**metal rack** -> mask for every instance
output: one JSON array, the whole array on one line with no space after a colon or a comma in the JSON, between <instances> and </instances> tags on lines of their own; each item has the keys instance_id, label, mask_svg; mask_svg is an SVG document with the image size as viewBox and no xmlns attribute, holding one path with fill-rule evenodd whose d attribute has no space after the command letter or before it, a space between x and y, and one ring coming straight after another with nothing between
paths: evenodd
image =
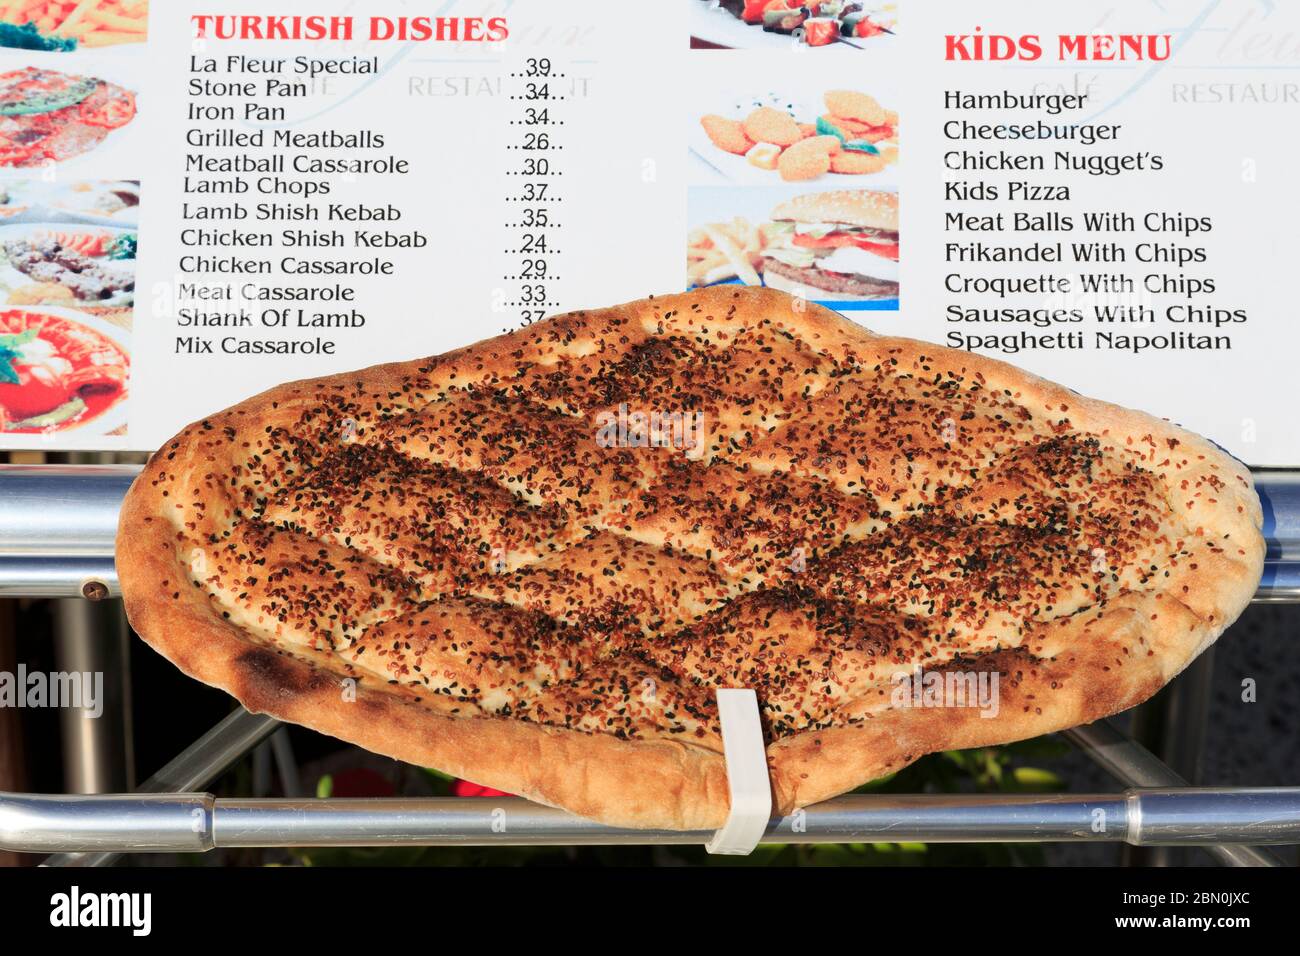
<instances>
[{"instance_id":1,"label":"metal rack","mask_svg":"<svg viewBox=\"0 0 1300 956\"><path fill-rule=\"evenodd\" d=\"M237 710L131 794L93 796L0 794L0 849L53 854L47 866L103 866L125 852L198 852L220 847L435 845L704 844L712 833L616 829L518 799L219 799L201 790L279 726L274 719ZM1127 788L1118 793L1030 795L984 794L855 795L833 799L770 823L763 843L891 842L1120 842L1135 846L1201 845L1222 864L1273 867L1281 861L1260 846L1300 843L1300 788L1197 789L1144 748L1105 721L1065 732L1065 736ZM133 466L0 466L0 597L84 597L95 601L118 594L113 549L119 505L138 468ZM1265 513L1266 569L1255 602L1300 604L1300 472L1268 472L1255 475Z\"/></svg>"}]
</instances>

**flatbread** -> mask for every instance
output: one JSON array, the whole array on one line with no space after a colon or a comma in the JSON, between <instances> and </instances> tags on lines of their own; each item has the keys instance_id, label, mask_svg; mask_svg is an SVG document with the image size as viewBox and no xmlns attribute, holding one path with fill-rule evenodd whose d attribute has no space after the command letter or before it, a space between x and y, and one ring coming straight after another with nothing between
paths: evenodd
<instances>
[{"instance_id":1,"label":"flatbread","mask_svg":"<svg viewBox=\"0 0 1300 956\"><path fill-rule=\"evenodd\" d=\"M1261 508L1246 468L1205 440L1157 418L1090 399L992 359L908 339L879 337L827 310L768 289L721 287L559 316L445 355L279 386L188 427L158 450L125 499L116 554L128 616L139 635L193 677L234 694L244 705L389 755L616 825L708 829L724 822L729 803L714 690L752 686L761 700L775 807L783 812L841 793L937 750L997 744L1086 723L1145 701L1210 645L1250 600L1262 571ZM895 674L998 675L998 709L898 699Z\"/></svg>"}]
</instances>

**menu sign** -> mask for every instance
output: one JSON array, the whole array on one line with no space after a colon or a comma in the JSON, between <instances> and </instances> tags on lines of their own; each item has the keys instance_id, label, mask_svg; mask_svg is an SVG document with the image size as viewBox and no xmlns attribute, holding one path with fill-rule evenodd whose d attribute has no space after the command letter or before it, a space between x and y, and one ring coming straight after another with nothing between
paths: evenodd
<instances>
[{"instance_id":1,"label":"menu sign","mask_svg":"<svg viewBox=\"0 0 1300 956\"><path fill-rule=\"evenodd\" d=\"M1151 411L1202 432L1253 465L1300 461L1300 441L1276 395L1297 340L1284 298L1296 241L1278 226L1300 189L1287 171L1297 98L1289 80L1300 10L1190 0L1128 10L1095 4L927 2L803 4L674 0L650 11L590 1L497 3L322 0L276 7L228 0L0 3L0 448L153 449L187 423L280 382L442 352L561 312L717 283L766 284L835 308L869 328L996 356L1097 396Z\"/></svg>"}]
</instances>

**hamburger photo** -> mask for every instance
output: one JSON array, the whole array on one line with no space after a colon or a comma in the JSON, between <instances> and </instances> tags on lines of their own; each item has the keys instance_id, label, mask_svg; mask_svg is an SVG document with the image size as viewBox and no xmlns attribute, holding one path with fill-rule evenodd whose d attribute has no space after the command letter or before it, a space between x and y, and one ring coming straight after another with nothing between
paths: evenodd
<instances>
[{"instance_id":1,"label":"hamburger photo","mask_svg":"<svg viewBox=\"0 0 1300 956\"><path fill-rule=\"evenodd\" d=\"M897 193L855 190L803 194L779 205L773 210L762 254L761 269L764 285L819 300L896 298L899 292L899 246Z\"/></svg>"}]
</instances>

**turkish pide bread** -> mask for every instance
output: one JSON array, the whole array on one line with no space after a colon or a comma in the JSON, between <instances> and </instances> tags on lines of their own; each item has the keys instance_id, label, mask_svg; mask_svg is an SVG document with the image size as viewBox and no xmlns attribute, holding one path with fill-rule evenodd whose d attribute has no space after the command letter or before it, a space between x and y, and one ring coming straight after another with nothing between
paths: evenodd
<instances>
[{"instance_id":1,"label":"turkish pide bread","mask_svg":"<svg viewBox=\"0 0 1300 956\"><path fill-rule=\"evenodd\" d=\"M187 427L156 453L125 499L116 557L129 620L142 637L189 675L231 693L246 706L401 759L617 825L710 830L727 818L728 792L715 689L751 687L760 699L775 806L782 813L841 793L935 751L1013 741L1095 720L1147 700L1212 642L1249 602L1262 570L1261 508L1247 469L1204 439L1149 415L1089 399L998 361L913 340L878 336L816 305L768 289L720 287L555 317L441 356L282 385ZM996 708L897 694L903 676L970 674L997 688Z\"/></svg>"}]
</instances>

